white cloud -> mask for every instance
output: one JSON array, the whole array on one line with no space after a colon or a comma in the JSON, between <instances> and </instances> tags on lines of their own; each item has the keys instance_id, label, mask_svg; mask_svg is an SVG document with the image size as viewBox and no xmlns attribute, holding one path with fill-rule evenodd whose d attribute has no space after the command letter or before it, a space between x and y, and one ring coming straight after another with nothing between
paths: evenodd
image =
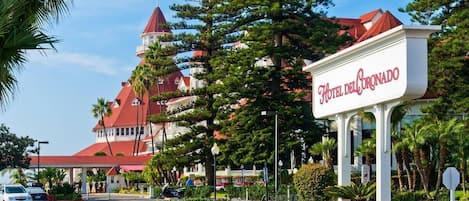
<instances>
[{"instance_id":1,"label":"white cloud","mask_svg":"<svg viewBox=\"0 0 469 201\"><path fill-rule=\"evenodd\" d=\"M93 55L84 53L64 52L54 53L56 52L48 52L44 55L36 52L30 52L28 59L28 65L32 66L54 68L65 68L93 72L101 74L110 75L115 75L121 69L119 66L118 61L108 58L96 55Z\"/></svg>"}]
</instances>

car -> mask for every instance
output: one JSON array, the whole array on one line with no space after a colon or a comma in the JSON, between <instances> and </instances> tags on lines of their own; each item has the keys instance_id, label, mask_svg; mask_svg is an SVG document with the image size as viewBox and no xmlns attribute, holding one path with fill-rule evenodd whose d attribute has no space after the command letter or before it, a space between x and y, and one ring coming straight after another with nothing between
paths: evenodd
<instances>
[{"instance_id":1,"label":"car","mask_svg":"<svg viewBox=\"0 0 469 201\"><path fill-rule=\"evenodd\" d=\"M0 187L0 197L2 201L32 201L32 197L31 196L21 184L8 184Z\"/></svg>"},{"instance_id":2,"label":"car","mask_svg":"<svg viewBox=\"0 0 469 201\"><path fill-rule=\"evenodd\" d=\"M27 187L26 190L31 196L33 201L47 201L48 199L48 197L45 191L40 187Z\"/></svg>"}]
</instances>

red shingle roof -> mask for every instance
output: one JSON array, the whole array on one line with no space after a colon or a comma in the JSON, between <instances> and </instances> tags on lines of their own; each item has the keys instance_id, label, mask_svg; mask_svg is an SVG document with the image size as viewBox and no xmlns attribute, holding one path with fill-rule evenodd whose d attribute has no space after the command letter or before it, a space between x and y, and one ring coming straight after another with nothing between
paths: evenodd
<instances>
[{"instance_id":1,"label":"red shingle roof","mask_svg":"<svg viewBox=\"0 0 469 201\"><path fill-rule=\"evenodd\" d=\"M158 7L156 7L153 12L143 32L143 33L162 32L171 32L171 31L168 26L167 28L167 23L165 18L160 8Z\"/></svg>"},{"instance_id":2,"label":"red shingle roof","mask_svg":"<svg viewBox=\"0 0 469 201\"><path fill-rule=\"evenodd\" d=\"M349 28L346 30L342 30L338 33L341 34L342 34L345 32L350 33L348 34L356 40L360 38L366 31L366 29L360 21L360 19L344 18L336 18L335 21L340 24Z\"/></svg>"},{"instance_id":3,"label":"red shingle roof","mask_svg":"<svg viewBox=\"0 0 469 201\"><path fill-rule=\"evenodd\" d=\"M102 166L113 167L121 165L142 165L149 161L153 156L112 156L114 157L108 156L40 156L40 163L41 167L73 167L94 166L94 167L98 166ZM38 157L30 156L31 160L30 162L31 166L38 164Z\"/></svg>"},{"instance_id":4,"label":"red shingle roof","mask_svg":"<svg viewBox=\"0 0 469 201\"><path fill-rule=\"evenodd\" d=\"M112 112L111 116L104 118L104 123L107 128L116 127L137 126L137 109L139 109L139 125L142 122L147 122L149 102L151 107L150 115L160 113L160 106L156 102L152 102L149 100L150 96L146 94L142 97L141 102L141 108L131 104L136 98L135 94L130 83L124 82L122 84L122 88L114 102L119 104L118 108L111 105ZM181 79L182 75L183 76L180 70L169 75L167 79L162 83L160 83L160 88L161 92L173 91L177 90L177 86L175 82L176 79ZM156 84L150 92L152 96L157 94L157 89ZM97 124L93 129L94 131L102 127L101 125Z\"/></svg>"},{"instance_id":5,"label":"red shingle roof","mask_svg":"<svg viewBox=\"0 0 469 201\"><path fill-rule=\"evenodd\" d=\"M109 142L113 153L115 156L117 153L121 153L125 155L123 156L132 156L133 154L134 140L129 140L131 141L115 141ZM109 150L106 142L102 142L104 143L97 143L93 144L74 154L74 156L94 156L95 153L100 152L105 152L109 157L110 155ZM145 152L147 148L145 143L141 141L139 147L139 152Z\"/></svg>"},{"instance_id":6,"label":"red shingle roof","mask_svg":"<svg viewBox=\"0 0 469 201\"><path fill-rule=\"evenodd\" d=\"M402 24L402 22L400 21L388 11L387 10L365 34L361 36L357 42L360 42L372 37L373 37L379 34L387 31Z\"/></svg>"},{"instance_id":7,"label":"red shingle roof","mask_svg":"<svg viewBox=\"0 0 469 201\"><path fill-rule=\"evenodd\" d=\"M360 16L361 23L365 23L371 21L378 13L382 13L383 11L381 9L378 9L374 10L368 13L366 13Z\"/></svg>"}]
</instances>

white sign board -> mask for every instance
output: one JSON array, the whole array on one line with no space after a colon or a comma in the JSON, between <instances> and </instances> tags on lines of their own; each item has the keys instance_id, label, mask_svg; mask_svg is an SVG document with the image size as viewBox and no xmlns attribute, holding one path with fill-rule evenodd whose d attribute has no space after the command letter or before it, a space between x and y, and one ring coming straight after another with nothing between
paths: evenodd
<instances>
[{"instance_id":1,"label":"white sign board","mask_svg":"<svg viewBox=\"0 0 469 201\"><path fill-rule=\"evenodd\" d=\"M444 171L443 176L443 184L450 190L456 190L457 187L460 183L460 175L458 171L455 167L449 167Z\"/></svg>"},{"instance_id":2,"label":"white sign board","mask_svg":"<svg viewBox=\"0 0 469 201\"><path fill-rule=\"evenodd\" d=\"M312 73L313 79L313 113L316 118L321 118L374 105L380 103L399 99L404 100L414 99L420 97L425 93L427 86L427 39L429 34L440 29L440 26L406 26L402 25L350 47L333 55L304 67L304 70Z\"/></svg>"}]
</instances>

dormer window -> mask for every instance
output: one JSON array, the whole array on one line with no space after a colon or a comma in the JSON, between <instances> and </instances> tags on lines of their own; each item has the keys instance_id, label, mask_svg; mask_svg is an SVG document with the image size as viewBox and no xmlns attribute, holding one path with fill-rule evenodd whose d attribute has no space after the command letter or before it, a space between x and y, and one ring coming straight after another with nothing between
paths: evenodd
<instances>
[{"instance_id":1,"label":"dormer window","mask_svg":"<svg viewBox=\"0 0 469 201\"><path fill-rule=\"evenodd\" d=\"M138 98L135 98L132 102L132 106L135 106L140 105L141 102L140 101Z\"/></svg>"}]
</instances>

